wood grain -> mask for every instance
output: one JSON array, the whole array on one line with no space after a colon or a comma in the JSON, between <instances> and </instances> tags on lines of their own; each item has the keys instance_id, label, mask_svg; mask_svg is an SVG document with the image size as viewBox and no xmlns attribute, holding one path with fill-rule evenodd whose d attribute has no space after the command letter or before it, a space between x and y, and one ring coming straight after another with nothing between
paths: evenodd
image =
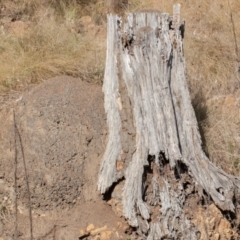
<instances>
[{"instance_id":1,"label":"wood grain","mask_svg":"<svg viewBox=\"0 0 240 240\"><path fill-rule=\"evenodd\" d=\"M109 130L109 138L99 174L98 188L102 194L123 176L125 180L123 191L123 214L128 220L130 225L142 229L142 234L146 236L148 240L155 239L197 239L197 229L186 216L183 208L186 196L177 178L183 179L183 173L187 172L194 189L198 189L200 199L204 191L221 210L236 213L236 206L240 203L232 201L239 198L240 188L240 179L229 175L219 168L213 165L206 156L202 149L202 143L194 110L192 106L187 83L185 61L183 49L182 32L183 27L180 22L180 5L175 5L174 10L175 15L171 18L168 14L153 11L139 12L128 15L124 24L118 16L108 15L108 30L106 66L103 89L105 96L105 108ZM135 132L134 139L128 138L129 145L133 141L135 150L130 161L123 165L122 175L116 168L116 161L124 162L121 135L126 129L122 128L124 121L133 121ZM119 100L124 98L128 98L131 104L132 116L133 120L121 119L121 112L125 110L124 100L119 108ZM152 192L149 196L145 196L146 182L145 176L147 167L153 172L150 182ZM170 168L171 178L161 173L162 159L162 155ZM160 206L159 221L151 221L153 213L151 209L156 205ZM122 92L119 87L119 83L125 86L127 94ZM179 173L177 177L173 174L174 171ZM151 203L144 199L149 199L151 194ZM173 184L174 175L177 180ZM149 161L149 156L154 160Z\"/></svg>"}]
</instances>

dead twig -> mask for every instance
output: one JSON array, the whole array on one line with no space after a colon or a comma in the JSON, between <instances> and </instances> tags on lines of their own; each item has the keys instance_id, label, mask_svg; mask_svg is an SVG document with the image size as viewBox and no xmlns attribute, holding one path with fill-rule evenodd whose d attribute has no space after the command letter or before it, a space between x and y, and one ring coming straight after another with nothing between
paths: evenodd
<instances>
[{"instance_id":1,"label":"dead twig","mask_svg":"<svg viewBox=\"0 0 240 240\"><path fill-rule=\"evenodd\" d=\"M234 41L235 49L236 59L237 67L237 71L236 69L237 75L236 73L238 81L240 84L240 58L238 45L237 41L236 32L235 26L233 18L232 10L230 0L228 0L228 5L230 13L230 17L232 28Z\"/></svg>"},{"instance_id":2,"label":"dead twig","mask_svg":"<svg viewBox=\"0 0 240 240\"><path fill-rule=\"evenodd\" d=\"M16 141L16 136L18 136L19 141L22 154L23 163L24 167L25 177L26 184L28 195L28 206L29 212L30 230L30 240L33 240L33 223L32 216L31 199L30 190L28 176L27 170L25 157L23 144L22 142L22 138L17 125L16 123L16 119L15 112L14 110L14 118L15 136L15 146L16 146ZM16 154L15 155L15 167L16 169L17 159L17 154ZM17 152L17 147L16 147L15 148L15 153L18 153ZM16 170L15 169L15 174L17 174ZM16 202L15 204L15 208L16 208ZM14 210L18 211L17 210L17 209ZM16 231L16 226L15 229Z\"/></svg>"},{"instance_id":3,"label":"dead twig","mask_svg":"<svg viewBox=\"0 0 240 240\"><path fill-rule=\"evenodd\" d=\"M17 239L18 225L18 216L17 211L18 207L17 196L17 159L18 155L17 146L17 142L16 137L17 139L17 132L16 127L17 129L15 115L15 111L13 108L13 115L14 131L14 144L15 148L14 161L14 182L15 198L15 230L14 239Z\"/></svg>"}]
</instances>

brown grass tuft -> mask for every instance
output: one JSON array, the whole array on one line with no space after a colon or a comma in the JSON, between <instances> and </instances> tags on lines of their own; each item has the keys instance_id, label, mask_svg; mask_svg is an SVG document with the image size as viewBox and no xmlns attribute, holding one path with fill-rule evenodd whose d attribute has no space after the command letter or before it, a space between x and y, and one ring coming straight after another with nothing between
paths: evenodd
<instances>
[{"instance_id":1,"label":"brown grass tuft","mask_svg":"<svg viewBox=\"0 0 240 240\"><path fill-rule=\"evenodd\" d=\"M102 81L102 75L104 67L104 57L105 53L102 41L98 42L97 36L90 36L76 33L72 28L77 16L73 9L69 8L64 10L65 11L61 22L54 14L56 12L50 8L48 9L40 9L34 16L34 21L28 23L28 28L24 30L23 34L16 34L15 30L11 27L15 22L9 23L9 27L4 26L0 35L0 90L5 91L9 89L13 89L20 85L27 83L35 83L51 77L63 74L80 77L86 80L91 79L96 82Z\"/></svg>"}]
</instances>

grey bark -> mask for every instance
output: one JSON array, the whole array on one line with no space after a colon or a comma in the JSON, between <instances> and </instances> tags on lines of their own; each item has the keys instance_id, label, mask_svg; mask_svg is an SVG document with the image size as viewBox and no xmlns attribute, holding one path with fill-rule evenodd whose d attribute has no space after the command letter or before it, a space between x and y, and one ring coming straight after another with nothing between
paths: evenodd
<instances>
[{"instance_id":1,"label":"grey bark","mask_svg":"<svg viewBox=\"0 0 240 240\"><path fill-rule=\"evenodd\" d=\"M108 142L99 173L98 188L103 195L114 183L123 178L125 182L122 195L123 213L131 226L138 227L149 239L198 239L197 230L185 214L183 205L186 200L186 192L183 188L182 181L185 172L190 177L194 190L201 197L205 192L221 210L236 213L237 200L240 193L240 179L229 175L211 163L203 151L201 139L187 84L185 62L183 48L182 33L184 25L180 23L180 6L175 4L173 18L168 14L155 11L139 12L128 15L124 24L120 17L112 15L108 16L107 56L103 90L105 97L105 108L109 132ZM153 221L154 207L159 206L159 217ZM119 170L117 166L119 161L123 162L124 168ZM167 164L170 168L169 174L166 174ZM145 173L147 168L150 174ZM173 182L173 178L178 180Z\"/></svg>"}]
</instances>

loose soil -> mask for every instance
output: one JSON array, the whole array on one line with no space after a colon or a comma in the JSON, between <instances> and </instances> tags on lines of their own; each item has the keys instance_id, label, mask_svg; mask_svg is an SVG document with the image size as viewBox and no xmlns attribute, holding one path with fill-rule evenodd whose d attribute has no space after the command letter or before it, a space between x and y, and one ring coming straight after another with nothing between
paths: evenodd
<instances>
[{"instance_id":1,"label":"loose soil","mask_svg":"<svg viewBox=\"0 0 240 240\"><path fill-rule=\"evenodd\" d=\"M91 222L96 227L101 227L107 225L108 228L114 229L124 236L122 229L118 229L119 222L124 221L115 215L108 204L100 199L102 198L97 191L97 178L101 156L104 151L106 140L106 119L103 106L103 95L99 86L86 83L78 79L63 76L51 79L20 96L12 105L2 109L0 116L0 158L0 238L5 239L30 239L31 229L34 239L59 239L64 240L79 239L79 230L87 227Z\"/></svg>"}]
</instances>

